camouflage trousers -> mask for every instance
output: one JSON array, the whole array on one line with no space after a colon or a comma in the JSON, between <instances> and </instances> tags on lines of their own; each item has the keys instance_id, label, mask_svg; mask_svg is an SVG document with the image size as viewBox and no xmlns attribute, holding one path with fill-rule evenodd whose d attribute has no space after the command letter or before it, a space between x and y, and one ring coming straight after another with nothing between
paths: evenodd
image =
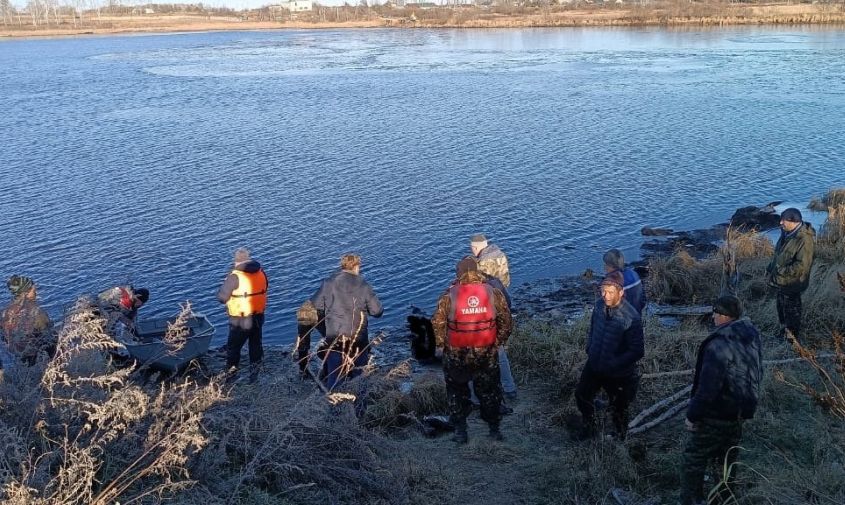
<instances>
[{"instance_id":1,"label":"camouflage trousers","mask_svg":"<svg viewBox=\"0 0 845 505\"><path fill-rule=\"evenodd\" d=\"M690 505L703 502L710 504L723 504L736 503L735 491L736 467L735 463L737 459L742 432L743 421L727 421L711 419L705 419L695 423L696 431L690 432L684 448L681 476L681 505ZM718 470L719 482L710 492L710 496L706 496L703 491L706 466L714 461Z\"/></svg>"},{"instance_id":2,"label":"camouflage trousers","mask_svg":"<svg viewBox=\"0 0 845 505\"><path fill-rule=\"evenodd\" d=\"M472 406L470 399L471 394L468 382L473 382L475 392L479 400L481 417L485 421L492 426L498 426L500 419L500 413L499 406L502 400L500 385L500 374L497 345L488 347L474 348L446 348L443 357L443 363L446 386L450 420L456 426L464 424Z\"/></svg>"}]
</instances>

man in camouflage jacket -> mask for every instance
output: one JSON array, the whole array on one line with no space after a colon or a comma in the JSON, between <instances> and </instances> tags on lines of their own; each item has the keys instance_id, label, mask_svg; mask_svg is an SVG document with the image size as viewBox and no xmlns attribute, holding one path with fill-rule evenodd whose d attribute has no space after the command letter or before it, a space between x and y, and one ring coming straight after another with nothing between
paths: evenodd
<instances>
[{"instance_id":1,"label":"man in camouflage jacket","mask_svg":"<svg viewBox=\"0 0 845 505\"><path fill-rule=\"evenodd\" d=\"M5 342L11 352L21 357L24 362L30 364L34 363L39 351L43 350L49 353L53 352L55 345L51 329L51 323L48 315L37 303L37 289L32 279L23 276L13 275L6 283L13 298L11 302L0 314L0 322Z\"/></svg>"},{"instance_id":2,"label":"man in camouflage jacket","mask_svg":"<svg viewBox=\"0 0 845 505\"><path fill-rule=\"evenodd\" d=\"M686 421L689 437L684 449L681 479L681 500L683 505L690 505L703 502L705 497L703 492L704 474L708 463L715 460L719 469L726 465L731 470L725 482L711 492L708 503L722 503L735 494L730 488L735 478L736 460L741 439L743 422L753 417L758 403L762 373L762 346L759 332L748 319L740 319L743 307L735 296L721 296L714 305L713 314L716 330L707 337L699 347L691 395L687 411Z\"/></svg>"},{"instance_id":3,"label":"man in camouflage jacket","mask_svg":"<svg viewBox=\"0 0 845 505\"><path fill-rule=\"evenodd\" d=\"M779 321L784 332L789 331L798 339L801 328L802 306L801 294L807 289L813 262L815 231L809 223L805 223L799 210L794 208L788 208L781 215L782 234L776 244L774 255L767 269L769 285L777 290L776 302Z\"/></svg>"},{"instance_id":4,"label":"man in camouflage jacket","mask_svg":"<svg viewBox=\"0 0 845 505\"><path fill-rule=\"evenodd\" d=\"M450 419L456 429L454 441L465 444L468 440L466 419L471 409L470 394L468 383L472 381L479 400L482 419L488 423L491 439L503 440L499 427L501 395L497 347L506 343L511 333L512 321L505 297L500 290L487 286L484 282L484 276L478 271L476 262L471 256L460 261L456 268L457 280L439 299L432 320L437 346L443 348L443 363L449 408ZM492 295L488 301L493 311L490 330L495 332L495 337L488 345L476 346L458 345L456 336L457 318L453 309L453 298L463 285L485 286L484 290ZM465 303L461 299L456 305ZM469 301L469 307L474 307L473 303Z\"/></svg>"}]
</instances>

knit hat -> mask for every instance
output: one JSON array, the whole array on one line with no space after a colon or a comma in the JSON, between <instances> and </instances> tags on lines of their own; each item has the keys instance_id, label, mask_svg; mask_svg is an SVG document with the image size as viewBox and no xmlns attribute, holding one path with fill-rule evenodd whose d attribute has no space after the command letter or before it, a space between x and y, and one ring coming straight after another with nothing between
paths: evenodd
<instances>
[{"instance_id":1,"label":"knit hat","mask_svg":"<svg viewBox=\"0 0 845 505\"><path fill-rule=\"evenodd\" d=\"M478 270L478 266L477 262L475 258L471 256L466 256L459 261L456 266L456 274L459 279L463 274L469 272L474 272Z\"/></svg>"},{"instance_id":2,"label":"knit hat","mask_svg":"<svg viewBox=\"0 0 845 505\"><path fill-rule=\"evenodd\" d=\"M607 285L613 285L617 287L621 290L624 289L624 279L621 273L617 271L606 274L604 278L601 283L602 286Z\"/></svg>"},{"instance_id":3,"label":"knit hat","mask_svg":"<svg viewBox=\"0 0 845 505\"><path fill-rule=\"evenodd\" d=\"M482 243L487 242L487 237L483 234L475 234L470 237L470 243Z\"/></svg>"},{"instance_id":4,"label":"knit hat","mask_svg":"<svg viewBox=\"0 0 845 505\"><path fill-rule=\"evenodd\" d=\"M782 212L781 216L781 220L791 222L801 223L803 220L801 212L796 208L788 208Z\"/></svg>"},{"instance_id":5,"label":"knit hat","mask_svg":"<svg viewBox=\"0 0 845 505\"><path fill-rule=\"evenodd\" d=\"M35 286L34 282L31 278L23 276L13 275L7 280L7 286L13 297L19 297L29 292L29 290Z\"/></svg>"},{"instance_id":6,"label":"knit hat","mask_svg":"<svg viewBox=\"0 0 845 505\"><path fill-rule=\"evenodd\" d=\"M147 302L149 298L149 290L148 290L144 288L140 288L134 291L135 298L139 300L143 303Z\"/></svg>"},{"instance_id":7,"label":"knit hat","mask_svg":"<svg viewBox=\"0 0 845 505\"><path fill-rule=\"evenodd\" d=\"M741 317L743 311L741 303L737 297L730 295L724 295L717 299L713 306L713 313L720 314L729 317L733 319L737 319Z\"/></svg>"}]
</instances>

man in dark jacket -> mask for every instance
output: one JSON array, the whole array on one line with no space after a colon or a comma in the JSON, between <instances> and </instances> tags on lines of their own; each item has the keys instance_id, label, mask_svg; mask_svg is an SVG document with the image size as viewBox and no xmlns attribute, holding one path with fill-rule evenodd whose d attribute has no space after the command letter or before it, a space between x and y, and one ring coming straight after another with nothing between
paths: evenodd
<instances>
[{"instance_id":1,"label":"man in dark jacket","mask_svg":"<svg viewBox=\"0 0 845 505\"><path fill-rule=\"evenodd\" d=\"M613 410L613 421L617 436L621 439L626 437L628 420L628 406L636 395L639 379L637 362L644 356L644 336L639 312L624 299L624 281L621 272L613 272L606 276L601 285L601 298L597 303L592 315L586 350L587 360L575 392L577 406L583 417L583 428L576 438L584 439L596 436L597 430L593 400L601 388L606 392Z\"/></svg>"},{"instance_id":2,"label":"man in dark jacket","mask_svg":"<svg viewBox=\"0 0 845 505\"><path fill-rule=\"evenodd\" d=\"M788 330L795 338L799 337L801 328L802 306L801 294L807 289L813 262L815 231L809 223L804 223L800 211L794 208L788 208L782 213L780 222L782 233L776 244L773 258L767 269L769 285L775 288L777 292L776 300L778 316L784 336Z\"/></svg>"},{"instance_id":3,"label":"man in dark jacket","mask_svg":"<svg viewBox=\"0 0 845 505\"><path fill-rule=\"evenodd\" d=\"M610 249L603 255L604 268L606 273L619 272L623 275L623 280L624 298L629 303L642 315L647 302L644 287L638 274L631 267L626 267L623 253L618 249Z\"/></svg>"},{"instance_id":4,"label":"man in dark jacket","mask_svg":"<svg viewBox=\"0 0 845 505\"><path fill-rule=\"evenodd\" d=\"M450 417L455 427L454 441L460 444L468 443L468 436L466 419L471 409L469 384L472 380L480 403L481 418L488 423L490 437L495 440L503 440L499 425L501 396L498 355L498 347L505 344L510 335L512 326L511 315L505 298L501 291L484 282L484 276L478 270L478 264L474 258L468 257L460 261L456 267L457 280L439 299L432 320L437 346L443 348L443 363Z\"/></svg>"},{"instance_id":5,"label":"man in dark jacket","mask_svg":"<svg viewBox=\"0 0 845 505\"><path fill-rule=\"evenodd\" d=\"M346 254L341 257L340 270L322 282L321 286L311 300L316 310L325 316L325 338L328 349L324 357L323 373L326 379L326 385L330 390L341 380L359 375L363 366L367 364L371 347L368 336L368 316L381 317L383 313L382 304L372 288L360 274L361 257L354 254Z\"/></svg>"},{"instance_id":6,"label":"man in dark jacket","mask_svg":"<svg viewBox=\"0 0 845 505\"><path fill-rule=\"evenodd\" d=\"M740 301L735 296L721 296L714 305L713 316L717 328L699 346L691 396L687 409L686 424L690 434L684 450L681 499L683 505L691 505L704 500L703 488L704 474L708 462L716 460L720 469L724 463L732 470L726 481L729 489L720 489L719 493L731 494L729 487L735 477L734 468L744 420L752 418L758 402L762 372L762 347L759 332L748 319L740 319L742 312Z\"/></svg>"},{"instance_id":7,"label":"man in dark jacket","mask_svg":"<svg viewBox=\"0 0 845 505\"><path fill-rule=\"evenodd\" d=\"M248 341L248 345L251 368L250 380L255 380L258 370L258 366L263 358L262 329L265 319L265 312L267 300L268 279L259 262L252 259L249 250L245 248L235 250L233 270L226 278L217 295L218 300L226 305L229 318L229 332L227 344L227 368L233 372L238 369L242 346Z\"/></svg>"}]
</instances>

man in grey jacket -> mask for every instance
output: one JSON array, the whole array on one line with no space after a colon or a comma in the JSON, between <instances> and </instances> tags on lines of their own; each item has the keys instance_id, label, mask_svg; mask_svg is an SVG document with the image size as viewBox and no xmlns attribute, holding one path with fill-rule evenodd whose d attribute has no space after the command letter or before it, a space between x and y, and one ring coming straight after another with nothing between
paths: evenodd
<instances>
[{"instance_id":1,"label":"man in grey jacket","mask_svg":"<svg viewBox=\"0 0 845 505\"><path fill-rule=\"evenodd\" d=\"M368 363L370 348L368 333L368 316L381 317L383 313L382 304L371 287L360 274L361 257L354 254L346 254L341 257L340 270L325 280L311 300L316 310L325 315L325 338L328 349L324 359L323 371L326 381L326 386L331 390L342 379L355 377L361 373L361 368Z\"/></svg>"}]
</instances>

